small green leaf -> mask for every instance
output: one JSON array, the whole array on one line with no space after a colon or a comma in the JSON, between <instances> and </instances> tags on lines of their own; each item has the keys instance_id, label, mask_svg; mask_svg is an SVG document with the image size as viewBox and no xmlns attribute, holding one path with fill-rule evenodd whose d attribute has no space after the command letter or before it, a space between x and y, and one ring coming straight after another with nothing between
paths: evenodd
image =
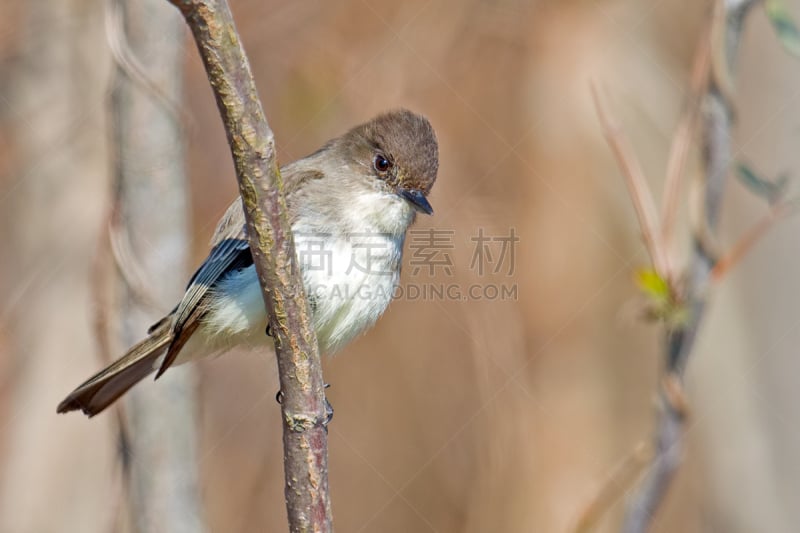
<instances>
[{"instance_id":1,"label":"small green leaf","mask_svg":"<svg viewBox=\"0 0 800 533\"><path fill-rule=\"evenodd\" d=\"M795 57L800 58L800 31L791 16L783 1L784 0L766 0L765 5L766 13L772 24L776 32L778 38L786 50Z\"/></svg>"},{"instance_id":2,"label":"small green leaf","mask_svg":"<svg viewBox=\"0 0 800 533\"><path fill-rule=\"evenodd\" d=\"M768 201L771 205L782 199L786 191L789 184L789 176L784 174L772 181L761 176L754 171L750 166L743 162L739 162L736 167L738 176L741 182L752 192Z\"/></svg>"},{"instance_id":3,"label":"small green leaf","mask_svg":"<svg viewBox=\"0 0 800 533\"><path fill-rule=\"evenodd\" d=\"M635 280L638 287L650 298L660 301L668 300L670 297L670 288L668 283L652 268L644 268L636 271L635 276Z\"/></svg>"},{"instance_id":4,"label":"small green leaf","mask_svg":"<svg viewBox=\"0 0 800 533\"><path fill-rule=\"evenodd\" d=\"M647 319L662 323L669 328L679 328L688 321L689 312L682 300L677 297L675 289L671 287L669 282L662 277L652 268L643 268L636 271L635 276L635 282L646 298L647 302L645 313Z\"/></svg>"}]
</instances>

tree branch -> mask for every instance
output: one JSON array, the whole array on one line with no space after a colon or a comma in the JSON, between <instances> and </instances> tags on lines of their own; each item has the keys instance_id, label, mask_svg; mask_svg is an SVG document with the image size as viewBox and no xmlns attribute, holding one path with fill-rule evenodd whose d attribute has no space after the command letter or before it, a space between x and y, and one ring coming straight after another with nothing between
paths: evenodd
<instances>
[{"instance_id":1,"label":"tree branch","mask_svg":"<svg viewBox=\"0 0 800 533\"><path fill-rule=\"evenodd\" d=\"M224 124L232 154L247 222L249 242L261 286L275 345L281 385L284 447L285 491L290 530L294 532L317 531L332 531L327 469L327 414L320 358L294 250L281 177L275 158L274 139L258 97L253 77L227 2L223 0L170 0L182 13L192 32L207 72Z\"/></svg>"},{"instance_id":2,"label":"tree branch","mask_svg":"<svg viewBox=\"0 0 800 533\"><path fill-rule=\"evenodd\" d=\"M666 336L665 377L661 392L661 410L655 437L656 453L647 475L631 500L622 528L624 533L640 533L646 531L667 490L681 460L681 443L685 414L681 401L676 401L676 390L679 391L687 363L695 343L706 305L707 291L716 257L705 246L699 232L695 237L689 266L686 299L691 315L686 325L669 331ZM744 19L749 10L759 0L725 0L721 26L722 38L712 44L720 52L713 57L723 63L714 65L714 77L705 97L704 113L705 129L705 163L706 177L703 206L705 227L712 231L716 228L722 197L732 158L731 127L734 114L731 100L730 71L737 53Z\"/></svg>"},{"instance_id":3,"label":"tree branch","mask_svg":"<svg viewBox=\"0 0 800 533\"><path fill-rule=\"evenodd\" d=\"M107 3L108 38L131 58L147 58L147 67L136 76L115 55L115 69L110 81L111 143L115 175L112 217L109 226L110 248L117 260L116 301L110 314L118 319L121 344L131 346L153 321L153 307L165 311L180 295L187 262L187 190L180 125L165 102L176 102L184 89L181 68L185 46L181 18L165 4L157 0L115 1ZM122 469L126 476L132 530L137 532L164 531L179 533L200 533L205 531L199 485L194 368L180 368L161 383L146 380L125 398L125 417L117 417ZM158 87L158 97L151 90Z\"/></svg>"}]
</instances>

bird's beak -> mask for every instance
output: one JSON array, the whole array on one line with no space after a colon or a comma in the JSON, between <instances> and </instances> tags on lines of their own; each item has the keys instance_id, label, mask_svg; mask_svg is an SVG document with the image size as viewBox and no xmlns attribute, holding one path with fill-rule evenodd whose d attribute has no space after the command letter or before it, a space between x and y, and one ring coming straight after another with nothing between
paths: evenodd
<instances>
[{"instance_id":1,"label":"bird's beak","mask_svg":"<svg viewBox=\"0 0 800 533\"><path fill-rule=\"evenodd\" d=\"M400 188L397 193L403 198L412 204L412 205L416 210L424 213L430 215L433 213L433 209L423 192L417 189L406 189Z\"/></svg>"}]
</instances>

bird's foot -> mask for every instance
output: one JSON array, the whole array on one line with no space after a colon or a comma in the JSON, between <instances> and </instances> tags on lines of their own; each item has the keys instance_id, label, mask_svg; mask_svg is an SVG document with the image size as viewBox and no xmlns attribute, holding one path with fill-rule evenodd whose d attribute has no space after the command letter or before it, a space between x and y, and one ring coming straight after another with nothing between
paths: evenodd
<instances>
[{"instance_id":1,"label":"bird's foot","mask_svg":"<svg viewBox=\"0 0 800 533\"><path fill-rule=\"evenodd\" d=\"M332 405L325 395L325 406L326 418L323 423L327 431L327 427L333 419L334 410ZM330 384L324 384L324 389L330 388Z\"/></svg>"},{"instance_id":2,"label":"bird's foot","mask_svg":"<svg viewBox=\"0 0 800 533\"><path fill-rule=\"evenodd\" d=\"M322 425L327 428L333 418L334 412L333 406L325 396L325 418L322 422ZM282 405L284 398L284 394L282 390L279 390L276 394L275 398L277 403ZM324 384L324 388L326 389L330 388L330 384Z\"/></svg>"}]
</instances>

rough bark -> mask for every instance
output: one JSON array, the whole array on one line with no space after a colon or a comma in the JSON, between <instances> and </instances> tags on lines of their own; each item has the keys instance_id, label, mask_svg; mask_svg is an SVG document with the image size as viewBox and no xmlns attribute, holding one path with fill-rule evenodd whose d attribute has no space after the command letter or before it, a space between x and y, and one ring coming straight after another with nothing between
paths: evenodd
<instances>
[{"instance_id":1,"label":"rough bark","mask_svg":"<svg viewBox=\"0 0 800 533\"><path fill-rule=\"evenodd\" d=\"M275 142L258 97L253 77L226 0L170 0L182 13L191 29L209 78L225 128L233 159L247 221L248 236L274 339L281 384L284 446L285 491L290 531L332 531L327 464L327 414L320 358L300 275L297 268L282 182L275 156Z\"/></svg>"}]
</instances>

